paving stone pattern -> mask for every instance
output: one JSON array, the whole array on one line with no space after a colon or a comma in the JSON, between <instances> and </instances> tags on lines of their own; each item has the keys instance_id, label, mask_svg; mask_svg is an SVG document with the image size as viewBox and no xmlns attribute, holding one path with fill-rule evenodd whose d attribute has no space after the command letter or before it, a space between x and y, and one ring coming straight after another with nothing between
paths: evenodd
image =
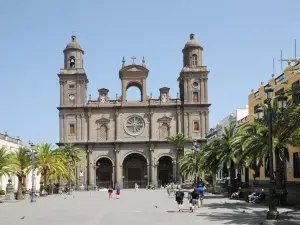
<instances>
[{"instance_id":1,"label":"paving stone pattern","mask_svg":"<svg viewBox=\"0 0 300 225\"><path fill-rule=\"evenodd\" d=\"M121 190L121 199L116 199L108 200L108 196L106 192L76 192L71 195L57 195L39 198L36 203L31 203L27 200L10 203L6 202L0 205L0 225L106 225L181 225L186 224L190 225L197 224L209 225L228 224L243 224L252 225L264 224L291 225L300 224L300 212L292 209L280 209L282 219L276 222L265 221L265 215L267 210L266 206L255 205L233 200L229 200L220 196L207 194L204 207L200 209L198 213L191 213L187 210L189 205L187 198L184 202L185 212L178 212L174 196L169 197L165 190L158 190L152 191L140 190L136 192L133 190Z\"/></svg>"}]
</instances>

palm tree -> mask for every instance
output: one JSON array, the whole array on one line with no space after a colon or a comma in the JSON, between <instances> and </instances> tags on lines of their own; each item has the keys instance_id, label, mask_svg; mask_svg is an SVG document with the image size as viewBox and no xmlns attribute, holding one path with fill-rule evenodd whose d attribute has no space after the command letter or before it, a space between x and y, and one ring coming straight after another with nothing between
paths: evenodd
<instances>
[{"instance_id":1,"label":"palm tree","mask_svg":"<svg viewBox=\"0 0 300 225\"><path fill-rule=\"evenodd\" d=\"M193 175L195 170L195 165L197 165L196 168L200 169L199 168L201 158L198 153L196 158L193 153L189 151L190 152L186 152L183 156L182 154L179 160L180 169L181 173L184 177L192 176ZM198 174L199 174L199 171L198 172L197 170Z\"/></svg>"},{"instance_id":2,"label":"palm tree","mask_svg":"<svg viewBox=\"0 0 300 225\"><path fill-rule=\"evenodd\" d=\"M184 152L184 147L186 143L191 142L192 142L192 138L184 135L185 134L179 133L173 136L169 136L167 139L169 142L175 146L177 151L176 162L178 162L181 154ZM180 179L181 181L182 175L180 169L179 163L177 163L177 170L179 173Z\"/></svg>"},{"instance_id":3,"label":"palm tree","mask_svg":"<svg viewBox=\"0 0 300 225\"><path fill-rule=\"evenodd\" d=\"M58 177L63 174L68 174L67 161L61 152L57 150L53 150L51 144L42 144L37 146L36 147L36 167L38 171L39 174L41 174L44 185L47 185L48 182L51 177L52 182L53 181L57 181Z\"/></svg>"},{"instance_id":4,"label":"palm tree","mask_svg":"<svg viewBox=\"0 0 300 225\"><path fill-rule=\"evenodd\" d=\"M178 155L181 155L182 154L184 149L184 145L189 142L192 142L192 138L184 135L185 134L179 133L177 135L171 136L167 138L168 141L176 147Z\"/></svg>"},{"instance_id":5,"label":"palm tree","mask_svg":"<svg viewBox=\"0 0 300 225\"><path fill-rule=\"evenodd\" d=\"M26 178L26 177L30 171L31 167L31 161L30 156L28 153L28 149L25 147L20 147L9 154L11 159L10 162L12 166L13 170L13 174L14 174L17 176L18 180L17 199L20 200L23 198L22 191L22 185L24 185Z\"/></svg>"},{"instance_id":6,"label":"palm tree","mask_svg":"<svg viewBox=\"0 0 300 225\"><path fill-rule=\"evenodd\" d=\"M220 140L216 139L203 146L199 154L200 160L200 162L198 168L203 171L207 174L212 177L212 184L213 188L212 192L216 194L216 177L218 171L219 171L221 164L222 166L222 161L220 161L220 144L221 144Z\"/></svg>"},{"instance_id":7,"label":"palm tree","mask_svg":"<svg viewBox=\"0 0 300 225\"><path fill-rule=\"evenodd\" d=\"M235 169L237 165L238 165L240 161L241 149L237 147L232 145L232 142L237 134L236 124L237 123L233 122L226 127L224 127L223 133L221 137L218 141L219 142L215 143L214 148L217 148L218 156L218 160L224 164L230 171L230 178L231 192L236 191Z\"/></svg>"},{"instance_id":8,"label":"palm tree","mask_svg":"<svg viewBox=\"0 0 300 225\"><path fill-rule=\"evenodd\" d=\"M84 162L83 158L85 157L85 153L82 149L77 147L73 144L67 144L62 146L58 149L66 159L71 161L73 166L80 166L80 167L84 166Z\"/></svg>"},{"instance_id":9,"label":"palm tree","mask_svg":"<svg viewBox=\"0 0 300 225\"><path fill-rule=\"evenodd\" d=\"M10 163L9 165L10 156L7 151L5 147L1 147L0 150L0 178L1 180L2 176L9 176L11 171L12 171L11 168Z\"/></svg>"}]
</instances>

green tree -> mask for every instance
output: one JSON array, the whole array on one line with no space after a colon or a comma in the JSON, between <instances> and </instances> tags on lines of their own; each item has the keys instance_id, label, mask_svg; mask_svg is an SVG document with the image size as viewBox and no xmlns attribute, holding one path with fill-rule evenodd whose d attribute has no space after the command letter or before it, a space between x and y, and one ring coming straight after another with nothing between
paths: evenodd
<instances>
[{"instance_id":1,"label":"green tree","mask_svg":"<svg viewBox=\"0 0 300 225\"><path fill-rule=\"evenodd\" d=\"M181 155L183 153L185 144L191 142L192 142L192 138L184 135L185 134L179 133L173 136L168 137L167 140L176 147L178 155Z\"/></svg>"},{"instance_id":2,"label":"green tree","mask_svg":"<svg viewBox=\"0 0 300 225\"><path fill-rule=\"evenodd\" d=\"M73 166L77 166L81 167L85 165L85 161L83 160L86 154L82 149L77 147L73 144L65 144L58 149L65 158L66 160L71 161Z\"/></svg>"},{"instance_id":3,"label":"green tree","mask_svg":"<svg viewBox=\"0 0 300 225\"><path fill-rule=\"evenodd\" d=\"M10 154L10 162L13 170L13 174L17 176L18 180L17 199L20 200L23 198L22 191L22 185L26 185L25 182L26 182L26 178L31 169L31 161L28 149L24 147L20 147L11 153Z\"/></svg>"}]
</instances>

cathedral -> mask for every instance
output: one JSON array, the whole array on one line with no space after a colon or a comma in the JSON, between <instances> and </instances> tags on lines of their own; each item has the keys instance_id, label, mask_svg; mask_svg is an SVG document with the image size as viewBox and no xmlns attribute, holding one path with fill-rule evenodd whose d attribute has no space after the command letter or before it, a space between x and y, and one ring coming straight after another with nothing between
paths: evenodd
<instances>
[{"instance_id":1,"label":"cathedral","mask_svg":"<svg viewBox=\"0 0 300 225\"><path fill-rule=\"evenodd\" d=\"M178 78L179 86L178 95L172 98L169 93L170 88L161 86L159 98L147 97L147 79L152 77L143 59L141 65L136 64L134 56L131 65L126 65L124 58L119 73L119 78L122 85L121 95L113 100L108 98L109 89L103 88L98 89L99 95L97 99L87 99L87 90L89 81L83 65L84 50L76 40L76 36L72 36L64 51L64 67L58 74L60 85L59 124L59 144L72 143L86 151L86 167L76 169L76 187L83 186L89 188L98 187L119 186L123 188L132 188L136 182L143 188L148 184L161 185L171 182L179 182L181 178L178 163L178 151L175 146L168 142L167 137L181 133L194 139L201 145L206 142L205 137L209 127L209 110L207 81L209 72L202 62L202 55L203 49L194 38L194 34L190 34L190 39L186 43L182 51L183 57L183 65ZM141 96L140 101L126 101L126 91L133 86L140 90ZM192 148L190 143L186 148Z\"/></svg>"}]
</instances>

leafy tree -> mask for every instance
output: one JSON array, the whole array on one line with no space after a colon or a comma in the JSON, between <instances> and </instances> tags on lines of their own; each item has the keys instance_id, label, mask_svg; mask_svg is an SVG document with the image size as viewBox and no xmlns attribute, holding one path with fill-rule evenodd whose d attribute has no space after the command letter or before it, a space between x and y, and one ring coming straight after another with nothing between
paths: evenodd
<instances>
[{"instance_id":1,"label":"leafy tree","mask_svg":"<svg viewBox=\"0 0 300 225\"><path fill-rule=\"evenodd\" d=\"M182 154L182 153L184 149L185 144L191 142L192 142L192 138L184 135L185 134L179 133L177 135L171 136L167 138L168 141L176 147L178 154L178 155Z\"/></svg>"}]
</instances>

